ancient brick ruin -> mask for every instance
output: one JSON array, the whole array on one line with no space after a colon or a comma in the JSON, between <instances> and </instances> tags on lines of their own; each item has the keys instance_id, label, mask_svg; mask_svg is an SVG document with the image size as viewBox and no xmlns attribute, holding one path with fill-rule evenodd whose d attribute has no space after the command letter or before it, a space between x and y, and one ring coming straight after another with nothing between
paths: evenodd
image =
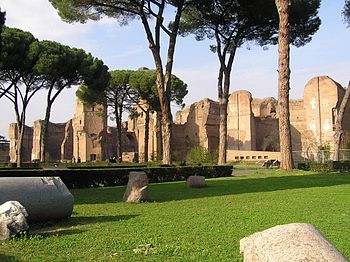
<instances>
[{"instance_id":1,"label":"ancient brick ruin","mask_svg":"<svg viewBox=\"0 0 350 262\"><path fill-rule=\"evenodd\" d=\"M279 145L278 126L278 101L271 97L262 99L254 99L249 91L240 90L233 92L230 96L228 106L228 160L257 160L261 158L278 158ZM290 101L290 118L292 130L292 139L293 151L297 151L296 156L313 159L320 146L333 145L333 130L338 109L345 91L342 86L327 76L314 77L305 85L303 99ZM76 112L74 118L63 124L56 124L50 123L49 130L48 156L51 161L103 161L116 155L116 141L115 128L107 126L107 117L101 106L89 108L77 100ZM174 155L179 159L185 159L187 153L192 147L200 145L210 151L217 151L219 140L219 107L218 102L208 99L204 99L191 105L176 113L173 128L172 146ZM133 119L129 119L123 130L123 161L143 160L144 154L145 117L140 110L139 116ZM25 132L24 153L25 161L38 159L40 154L40 143L41 121L37 120L32 127L27 127ZM161 155L161 120L159 112L152 112L150 119L149 143L148 154L149 160L154 160ZM16 124L10 124L10 158L13 163L16 159L15 153L16 147ZM345 140L348 140L350 128L350 121L344 121ZM345 113L345 120L350 118L350 106ZM254 157L260 154L264 152L263 156Z\"/></svg>"}]
</instances>

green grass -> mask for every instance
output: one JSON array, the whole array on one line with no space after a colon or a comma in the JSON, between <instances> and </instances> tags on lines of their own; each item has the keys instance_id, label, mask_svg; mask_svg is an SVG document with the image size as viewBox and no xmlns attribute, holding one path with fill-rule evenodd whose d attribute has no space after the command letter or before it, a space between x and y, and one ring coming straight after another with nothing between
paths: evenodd
<instances>
[{"instance_id":1,"label":"green grass","mask_svg":"<svg viewBox=\"0 0 350 262\"><path fill-rule=\"evenodd\" d=\"M281 224L300 222L310 223L316 226L346 257L350 258L350 175L328 174L328 175L297 171L289 174L274 170L269 174L258 174L236 177L213 179L207 179L207 187L200 189L187 189L184 182L150 184L149 189L151 201L139 204L129 204L121 202L125 187L118 187L72 190L75 197L74 214L70 220L53 225L35 226L34 228L38 234L25 238L0 243L0 261L242 261L239 251L239 239L254 233ZM151 243L153 247L148 254L134 254L133 249Z\"/></svg>"},{"instance_id":2,"label":"green grass","mask_svg":"<svg viewBox=\"0 0 350 262\"><path fill-rule=\"evenodd\" d=\"M253 170L262 169L266 169L266 167L264 167L263 168L262 163L250 162L233 162L235 163L231 163L234 167L234 169L239 170Z\"/></svg>"}]
</instances>

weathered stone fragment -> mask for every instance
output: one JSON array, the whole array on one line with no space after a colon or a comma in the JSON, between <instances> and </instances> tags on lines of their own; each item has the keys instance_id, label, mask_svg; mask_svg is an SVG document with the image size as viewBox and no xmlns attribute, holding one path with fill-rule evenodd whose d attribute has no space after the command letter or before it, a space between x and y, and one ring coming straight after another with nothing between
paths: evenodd
<instances>
[{"instance_id":1,"label":"weathered stone fragment","mask_svg":"<svg viewBox=\"0 0 350 262\"><path fill-rule=\"evenodd\" d=\"M206 186L205 181L205 177L203 176L189 176L186 182L187 186L191 188L198 187L196 188L200 187L204 187Z\"/></svg>"},{"instance_id":2,"label":"weathered stone fragment","mask_svg":"<svg viewBox=\"0 0 350 262\"><path fill-rule=\"evenodd\" d=\"M12 237L23 231L28 230L28 225L26 219L28 215L26 209L17 201L8 201L0 206L0 240L8 240Z\"/></svg>"},{"instance_id":3,"label":"weathered stone fragment","mask_svg":"<svg viewBox=\"0 0 350 262\"><path fill-rule=\"evenodd\" d=\"M2 177L0 180L0 205L7 201L14 200L19 202L24 206L28 213L28 220L33 221L42 221L63 219L70 217L73 209L74 199L72 195L59 177Z\"/></svg>"},{"instance_id":4,"label":"weathered stone fragment","mask_svg":"<svg viewBox=\"0 0 350 262\"><path fill-rule=\"evenodd\" d=\"M146 173L142 171L138 172L134 171L129 173L129 178L127 186L126 191L123 198L125 202L139 202L147 200L148 186L148 179Z\"/></svg>"},{"instance_id":5,"label":"weathered stone fragment","mask_svg":"<svg viewBox=\"0 0 350 262\"><path fill-rule=\"evenodd\" d=\"M240 251L244 256L244 262L260 262L264 261L275 262L298 262L302 261L317 262L323 261L326 262L337 262L348 261L313 225L301 223L292 223L294 224L281 225L268 229L264 231L255 233L247 237L240 240Z\"/></svg>"}]
</instances>

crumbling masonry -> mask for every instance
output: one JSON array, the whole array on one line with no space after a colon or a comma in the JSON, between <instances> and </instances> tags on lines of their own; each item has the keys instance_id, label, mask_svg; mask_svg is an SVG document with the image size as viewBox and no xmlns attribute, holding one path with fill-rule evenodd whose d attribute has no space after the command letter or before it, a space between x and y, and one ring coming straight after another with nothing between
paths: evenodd
<instances>
[{"instance_id":1,"label":"crumbling masonry","mask_svg":"<svg viewBox=\"0 0 350 262\"><path fill-rule=\"evenodd\" d=\"M228 106L228 160L257 160L261 158L256 156L263 150L265 157L278 157L279 146L278 125L278 101L271 97L262 99L256 99L247 91L242 90L233 92L230 96ZM292 132L292 142L293 150L300 156L311 159L315 157L315 153L321 146L332 145L334 129L338 109L345 91L342 86L327 76L319 76L311 79L305 86L303 99L297 100L290 100L290 117ZM49 123L48 158L52 161L103 161L116 155L116 132L115 128L107 126L107 119L102 106L87 107L77 100L76 112L73 118L66 123L60 124ZM173 129L172 146L174 156L179 159L185 159L188 151L195 146L200 145L210 151L217 151L219 140L219 103L205 98L176 113ZM123 161L143 160L144 152L145 117L140 110L139 118L129 119L123 130ZM38 159L40 155L40 136L42 121L38 119L32 127L25 127L24 157L25 161ZM152 161L161 155L161 120L159 112L153 112L150 118L150 123L148 157ZM16 162L16 124L10 124L10 158L12 162ZM344 121L343 128L345 132L343 143L347 142L350 132L350 121ZM350 114L350 107L347 107L344 118L349 120Z\"/></svg>"}]
</instances>

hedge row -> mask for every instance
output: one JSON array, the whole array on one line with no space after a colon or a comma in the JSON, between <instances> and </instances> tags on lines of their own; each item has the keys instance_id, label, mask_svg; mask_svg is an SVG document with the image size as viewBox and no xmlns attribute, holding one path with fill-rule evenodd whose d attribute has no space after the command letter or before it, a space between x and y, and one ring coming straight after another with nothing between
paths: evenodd
<instances>
[{"instance_id":1,"label":"hedge row","mask_svg":"<svg viewBox=\"0 0 350 262\"><path fill-rule=\"evenodd\" d=\"M153 167L113 169L72 169L28 170L14 170L0 171L0 177L44 177L59 176L68 188L80 188L104 186L126 185L128 180L128 175L130 171L145 171L149 179L150 183L186 180L190 175L200 175L209 178L231 176L232 172L233 166L186 166L184 167Z\"/></svg>"},{"instance_id":2,"label":"hedge row","mask_svg":"<svg viewBox=\"0 0 350 262\"><path fill-rule=\"evenodd\" d=\"M134 165L115 165L117 164L99 166L97 165L93 166L95 165L87 166L89 165L83 166L85 165L76 164L78 165L67 165L66 168L71 169L109 169L114 168L123 169L138 168L142 168L147 166L145 165L140 165L142 164Z\"/></svg>"},{"instance_id":3,"label":"hedge row","mask_svg":"<svg viewBox=\"0 0 350 262\"><path fill-rule=\"evenodd\" d=\"M324 163L310 162L302 162L298 163L298 169L310 171L325 172L333 172L335 171L346 172L350 171L350 161L328 161Z\"/></svg>"}]
</instances>

